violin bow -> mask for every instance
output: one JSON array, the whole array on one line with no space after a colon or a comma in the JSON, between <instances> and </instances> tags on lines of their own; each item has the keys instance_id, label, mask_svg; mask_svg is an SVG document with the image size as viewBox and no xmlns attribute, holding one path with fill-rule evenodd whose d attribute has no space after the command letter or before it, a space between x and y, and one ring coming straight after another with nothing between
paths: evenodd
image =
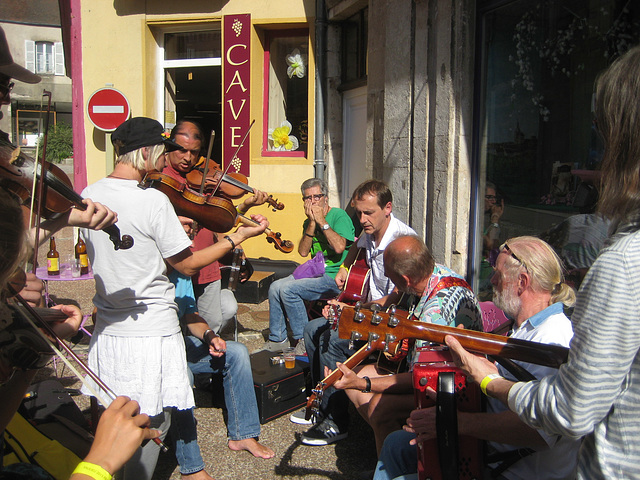
<instances>
[{"instance_id":1,"label":"violin bow","mask_svg":"<svg viewBox=\"0 0 640 480\"><path fill-rule=\"evenodd\" d=\"M44 196L44 161L46 157L46 152L51 102L51 91L43 90L42 98L48 97L48 101L46 115L43 120L43 128L44 132L43 136L42 153L40 157L37 152L34 161L34 171L33 175L34 183L32 191L32 200L30 222L30 227L33 220L34 204L37 198L38 209L35 216L36 220L35 227L35 246L33 256L32 269L32 273L36 274L40 229L40 214L42 203ZM42 174L38 180L37 178L38 165L39 161ZM36 188L36 181L37 183L37 197L34 195ZM41 101L41 117L42 115L42 99ZM39 150L39 141L38 148Z\"/></svg>"},{"instance_id":2,"label":"violin bow","mask_svg":"<svg viewBox=\"0 0 640 480\"><path fill-rule=\"evenodd\" d=\"M211 133L210 140L205 161L204 171L199 191L200 195L203 195L207 176L209 168L209 162L215 137L215 130L212 130Z\"/></svg>"},{"instance_id":3,"label":"violin bow","mask_svg":"<svg viewBox=\"0 0 640 480\"><path fill-rule=\"evenodd\" d=\"M251 129L255 123L255 118L251 123L245 134L242 139L239 145L236 149L234 153L223 172L222 179L228 172L228 170L236 158L239 151L241 149L245 142ZM221 182L218 182L211 195L215 195L216 192L219 187ZM204 175L202 179L206 178L206 170Z\"/></svg>"},{"instance_id":4,"label":"violin bow","mask_svg":"<svg viewBox=\"0 0 640 480\"><path fill-rule=\"evenodd\" d=\"M203 195L205 187L209 166L209 162L215 137L215 130L212 130L211 133L210 140L205 161L204 172L199 190L199 194ZM196 234L198 227L198 222L193 219L191 227L190 239L193 240Z\"/></svg>"}]
</instances>

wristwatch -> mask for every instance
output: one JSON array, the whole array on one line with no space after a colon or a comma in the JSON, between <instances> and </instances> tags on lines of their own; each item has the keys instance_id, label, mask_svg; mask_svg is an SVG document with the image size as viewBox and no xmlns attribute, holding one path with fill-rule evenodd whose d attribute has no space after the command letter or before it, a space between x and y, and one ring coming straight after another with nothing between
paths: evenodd
<instances>
[{"instance_id":1,"label":"wristwatch","mask_svg":"<svg viewBox=\"0 0 640 480\"><path fill-rule=\"evenodd\" d=\"M322 227L321 227L323 231L325 231L329 229L330 227L330 226L327 222L327 224L322 225Z\"/></svg>"}]
</instances>

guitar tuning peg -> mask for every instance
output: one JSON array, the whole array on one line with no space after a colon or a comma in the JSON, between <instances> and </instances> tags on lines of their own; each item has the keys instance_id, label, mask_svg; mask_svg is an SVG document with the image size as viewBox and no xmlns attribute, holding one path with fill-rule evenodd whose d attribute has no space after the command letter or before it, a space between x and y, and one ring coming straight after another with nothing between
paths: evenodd
<instances>
[{"instance_id":1,"label":"guitar tuning peg","mask_svg":"<svg viewBox=\"0 0 640 480\"><path fill-rule=\"evenodd\" d=\"M376 313L380 312L382 310L382 306L380 304L374 303L370 306L370 310L371 310Z\"/></svg>"},{"instance_id":2,"label":"guitar tuning peg","mask_svg":"<svg viewBox=\"0 0 640 480\"><path fill-rule=\"evenodd\" d=\"M382 320L382 316L378 313L376 312L372 315L371 320L371 324L374 325L378 325L380 324Z\"/></svg>"},{"instance_id":3,"label":"guitar tuning peg","mask_svg":"<svg viewBox=\"0 0 640 480\"><path fill-rule=\"evenodd\" d=\"M396 341L396 336L388 333L385 336L385 341L384 352L389 352L389 345L394 342Z\"/></svg>"},{"instance_id":4,"label":"guitar tuning peg","mask_svg":"<svg viewBox=\"0 0 640 480\"><path fill-rule=\"evenodd\" d=\"M361 310L362 306L362 302L360 301L359 301L355 304L354 308L356 312L359 312Z\"/></svg>"},{"instance_id":5,"label":"guitar tuning peg","mask_svg":"<svg viewBox=\"0 0 640 480\"><path fill-rule=\"evenodd\" d=\"M351 336L349 342L349 348L351 351L354 347L354 343L355 341L359 341L362 337L362 335L358 332L352 331Z\"/></svg>"}]
</instances>

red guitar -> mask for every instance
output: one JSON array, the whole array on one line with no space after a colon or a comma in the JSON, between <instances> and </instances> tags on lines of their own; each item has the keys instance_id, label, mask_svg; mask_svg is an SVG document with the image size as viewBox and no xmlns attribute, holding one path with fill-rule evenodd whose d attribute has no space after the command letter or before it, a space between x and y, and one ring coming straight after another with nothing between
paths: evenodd
<instances>
[{"instance_id":1,"label":"red guitar","mask_svg":"<svg viewBox=\"0 0 640 480\"><path fill-rule=\"evenodd\" d=\"M366 301L369 291L369 281L371 273L370 269L366 263L364 249L360 249L356 259L350 268L341 293L336 301L353 305L359 301Z\"/></svg>"}]
</instances>

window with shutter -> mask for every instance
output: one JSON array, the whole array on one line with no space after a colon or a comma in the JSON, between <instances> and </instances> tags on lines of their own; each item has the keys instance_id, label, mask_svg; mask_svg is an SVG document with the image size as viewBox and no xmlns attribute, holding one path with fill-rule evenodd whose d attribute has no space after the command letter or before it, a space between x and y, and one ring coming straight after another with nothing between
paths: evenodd
<instances>
[{"instance_id":1,"label":"window with shutter","mask_svg":"<svg viewBox=\"0 0 640 480\"><path fill-rule=\"evenodd\" d=\"M36 69L35 60L35 41L31 40L25 40L25 68L35 74L35 67Z\"/></svg>"},{"instance_id":2,"label":"window with shutter","mask_svg":"<svg viewBox=\"0 0 640 480\"><path fill-rule=\"evenodd\" d=\"M61 75L61 76L65 75L65 70L64 53L63 42L55 42L53 52L54 50L55 67L54 71L55 75Z\"/></svg>"}]
</instances>

